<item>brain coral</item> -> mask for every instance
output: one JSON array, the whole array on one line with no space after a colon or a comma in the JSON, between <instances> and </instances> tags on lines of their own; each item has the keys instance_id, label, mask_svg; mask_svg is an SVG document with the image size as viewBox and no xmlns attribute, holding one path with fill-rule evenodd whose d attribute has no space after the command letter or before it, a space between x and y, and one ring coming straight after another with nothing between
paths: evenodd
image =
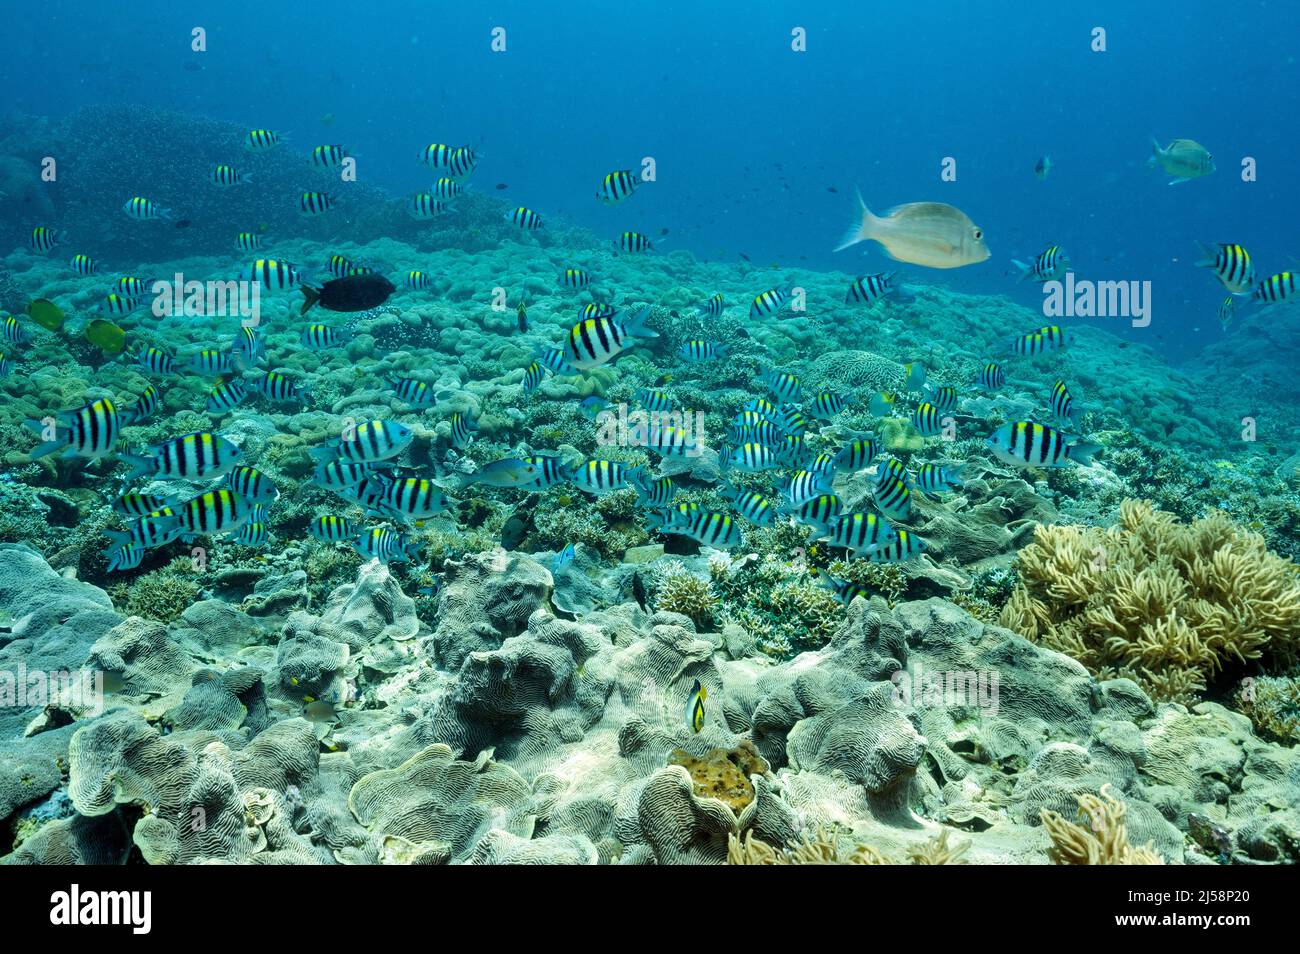
<instances>
[{"instance_id":1,"label":"brain coral","mask_svg":"<svg viewBox=\"0 0 1300 954\"><path fill-rule=\"evenodd\" d=\"M822 382L823 387L844 391L861 390L865 391L898 390L902 388L906 375L903 366L889 359L868 351L837 351L822 355L813 364L807 377L811 381Z\"/></svg>"},{"instance_id":2,"label":"brain coral","mask_svg":"<svg viewBox=\"0 0 1300 954\"><path fill-rule=\"evenodd\" d=\"M1294 664L1300 645L1300 576L1294 563L1269 551L1260 536L1244 531L1217 512L1185 526L1145 501L1127 500L1121 504L1118 525L1105 529L1053 525L1037 527L1034 542L1020 553L1018 561L1022 582L1004 609L1000 623L1082 662L1101 678L1131 678L1157 700L1191 702L1228 663L1266 658L1284 665Z\"/></svg>"}]
</instances>

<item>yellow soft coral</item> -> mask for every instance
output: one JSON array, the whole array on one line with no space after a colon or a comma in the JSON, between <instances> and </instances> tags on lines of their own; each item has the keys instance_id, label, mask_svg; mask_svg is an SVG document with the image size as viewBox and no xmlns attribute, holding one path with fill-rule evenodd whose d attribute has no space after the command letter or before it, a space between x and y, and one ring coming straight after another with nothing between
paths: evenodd
<instances>
[{"instance_id":1,"label":"yellow soft coral","mask_svg":"<svg viewBox=\"0 0 1300 954\"><path fill-rule=\"evenodd\" d=\"M728 864L737 865L887 865L895 863L879 851L865 844L857 844L842 848L837 837L819 829L814 835L805 834L800 842L785 850L779 850L754 837L752 831L746 833L743 840L735 834L729 835L728 852ZM969 846L968 842L954 847L947 843L949 832L946 828L942 833L923 845L911 848L907 854L911 864L924 865L965 864L961 857Z\"/></svg>"},{"instance_id":2,"label":"yellow soft coral","mask_svg":"<svg viewBox=\"0 0 1300 954\"><path fill-rule=\"evenodd\" d=\"M1044 827L1053 842L1047 853L1053 862L1060 865L1164 865L1164 860L1156 851L1152 843L1137 848L1130 844L1124 819L1126 812L1126 805L1111 794L1109 785L1102 785L1099 795L1083 794L1078 796L1079 814L1088 818L1088 827L1076 824L1049 810L1043 810L1040 815Z\"/></svg>"},{"instance_id":3,"label":"yellow soft coral","mask_svg":"<svg viewBox=\"0 0 1300 954\"><path fill-rule=\"evenodd\" d=\"M1155 699L1192 703L1224 665L1267 657L1283 665L1293 665L1300 650L1300 573L1294 563L1269 551L1260 536L1236 527L1226 516L1216 513L1186 525L1144 501L1125 500L1114 527L1038 526L1034 542L1019 553L1021 584L1003 609L1001 624L1076 659L1102 678L1121 676L1135 680Z\"/></svg>"}]
</instances>

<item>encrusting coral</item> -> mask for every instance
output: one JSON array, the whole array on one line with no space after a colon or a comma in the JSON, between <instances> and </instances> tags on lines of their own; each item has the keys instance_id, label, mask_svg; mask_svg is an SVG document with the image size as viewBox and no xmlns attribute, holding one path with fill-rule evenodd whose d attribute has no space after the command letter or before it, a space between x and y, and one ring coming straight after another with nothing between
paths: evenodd
<instances>
[{"instance_id":1,"label":"encrusting coral","mask_svg":"<svg viewBox=\"0 0 1300 954\"><path fill-rule=\"evenodd\" d=\"M1052 841L1048 854L1054 863L1060 865L1164 865L1164 859L1156 852L1152 843L1139 847L1133 847L1129 841L1125 821L1126 805L1111 794L1109 785L1102 785L1099 795L1083 794L1078 796L1080 815L1087 817L1089 825L1085 827L1066 820L1056 812L1044 809L1039 816Z\"/></svg>"},{"instance_id":2,"label":"encrusting coral","mask_svg":"<svg viewBox=\"0 0 1300 954\"><path fill-rule=\"evenodd\" d=\"M750 776L767 772L769 767L750 741L744 740L734 749L715 748L702 757L696 757L678 748L669 754L668 764L684 766L691 776L697 796L715 798L724 802L738 815L756 796Z\"/></svg>"},{"instance_id":3,"label":"encrusting coral","mask_svg":"<svg viewBox=\"0 0 1300 954\"><path fill-rule=\"evenodd\" d=\"M1021 583L1002 612L1001 624L1079 661L1101 678L1125 677L1134 680L1156 700L1191 703L1227 664L1263 659L1285 666L1293 664L1300 649L1300 573L1294 563L1269 551L1260 535L1243 530L1217 512L1186 525L1144 501L1126 500L1121 504L1118 524L1107 529L1054 525L1037 527L1034 542L1019 553Z\"/></svg>"}]
</instances>

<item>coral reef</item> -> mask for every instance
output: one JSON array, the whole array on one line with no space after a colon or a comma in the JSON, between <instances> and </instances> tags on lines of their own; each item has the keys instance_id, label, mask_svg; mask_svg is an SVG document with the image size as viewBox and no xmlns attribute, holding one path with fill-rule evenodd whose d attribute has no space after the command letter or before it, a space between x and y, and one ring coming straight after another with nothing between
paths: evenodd
<instances>
[{"instance_id":1,"label":"coral reef","mask_svg":"<svg viewBox=\"0 0 1300 954\"><path fill-rule=\"evenodd\" d=\"M1110 792L1110 785L1102 786L1098 795L1085 794L1079 796L1079 815L1088 819L1087 827L1076 824L1049 810L1042 810L1042 824L1053 842L1048 855L1054 863L1065 865L1161 865L1164 861L1151 843L1136 848L1130 843L1125 822L1126 806Z\"/></svg>"},{"instance_id":2,"label":"coral reef","mask_svg":"<svg viewBox=\"0 0 1300 954\"><path fill-rule=\"evenodd\" d=\"M1223 670L1258 659L1284 666L1294 665L1300 645L1300 570L1290 561L1270 552L1259 535L1240 529L1222 515L1212 515L1185 525L1141 500L1121 504L1118 524L1106 530L1073 526L1040 526L1018 561L1021 583L1002 612L1002 624L1077 659L1102 678L1131 678L1157 699L1191 703Z\"/></svg>"}]
</instances>

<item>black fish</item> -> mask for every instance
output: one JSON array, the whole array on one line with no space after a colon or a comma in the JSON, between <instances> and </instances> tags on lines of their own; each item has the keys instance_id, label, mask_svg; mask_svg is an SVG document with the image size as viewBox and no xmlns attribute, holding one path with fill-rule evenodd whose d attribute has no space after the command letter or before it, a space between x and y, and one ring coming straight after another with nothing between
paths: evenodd
<instances>
[{"instance_id":1,"label":"black fish","mask_svg":"<svg viewBox=\"0 0 1300 954\"><path fill-rule=\"evenodd\" d=\"M505 183L499 183L494 187L498 190L504 190L508 188L508 185Z\"/></svg>"},{"instance_id":2,"label":"black fish","mask_svg":"<svg viewBox=\"0 0 1300 954\"><path fill-rule=\"evenodd\" d=\"M739 255L743 260L747 262L751 262L751 259L744 253L740 251Z\"/></svg>"},{"instance_id":3,"label":"black fish","mask_svg":"<svg viewBox=\"0 0 1300 954\"><path fill-rule=\"evenodd\" d=\"M190 219L181 219L176 222L175 225L176 228L180 229L189 227L192 224Z\"/></svg>"},{"instance_id":4,"label":"black fish","mask_svg":"<svg viewBox=\"0 0 1300 954\"><path fill-rule=\"evenodd\" d=\"M827 187L827 191L831 193L838 193L838 188L832 186Z\"/></svg>"},{"instance_id":5,"label":"black fish","mask_svg":"<svg viewBox=\"0 0 1300 954\"><path fill-rule=\"evenodd\" d=\"M373 273L351 275L325 282L319 290L303 285L304 301L300 314L304 314L316 304L328 310L340 312L354 312L363 311L382 305L397 288L384 276Z\"/></svg>"},{"instance_id":6,"label":"black fish","mask_svg":"<svg viewBox=\"0 0 1300 954\"><path fill-rule=\"evenodd\" d=\"M534 513L531 507L520 507L508 518L502 528L501 541L502 548L507 551L513 551L523 542L532 528Z\"/></svg>"}]
</instances>

